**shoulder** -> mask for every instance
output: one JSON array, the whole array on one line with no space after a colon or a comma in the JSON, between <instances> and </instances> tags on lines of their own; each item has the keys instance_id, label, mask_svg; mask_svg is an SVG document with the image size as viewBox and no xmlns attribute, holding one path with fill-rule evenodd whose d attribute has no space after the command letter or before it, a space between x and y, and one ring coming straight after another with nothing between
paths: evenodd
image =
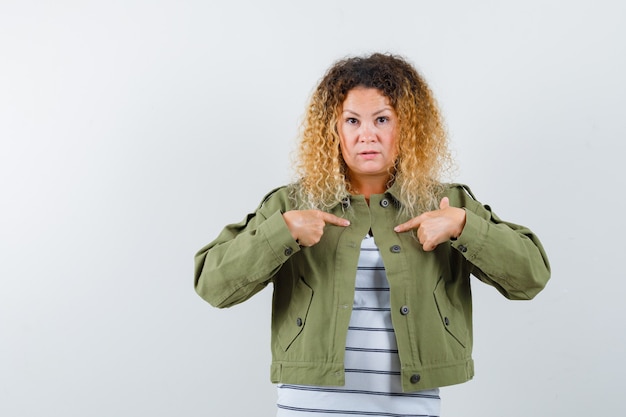
<instances>
[{"instance_id":1,"label":"shoulder","mask_svg":"<svg viewBox=\"0 0 626 417\"><path fill-rule=\"evenodd\" d=\"M283 198L288 195L289 190L288 192L289 185L283 185L277 187L266 193L261 202L261 206L262 205L268 201L278 198Z\"/></svg>"},{"instance_id":2,"label":"shoulder","mask_svg":"<svg viewBox=\"0 0 626 417\"><path fill-rule=\"evenodd\" d=\"M261 201L256 211L266 211L273 212L277 210L284 211L291 210L294 205L294 194L293 190L294 186L293 184L279 186L273 189L266 194Z\"/></svg>"},{"instance_id":3,"label":"shoulder","mask_svg":"<svg viewBox=\"0 0 626 417\"><path fill-rule=\"evenodd\" d=\"M468 185L461 183L447 183L443 184L444 190L443 195L449 197L451 206L461 207L465 207L477 205L481 205Z\"/></svg>"}]
</instances>

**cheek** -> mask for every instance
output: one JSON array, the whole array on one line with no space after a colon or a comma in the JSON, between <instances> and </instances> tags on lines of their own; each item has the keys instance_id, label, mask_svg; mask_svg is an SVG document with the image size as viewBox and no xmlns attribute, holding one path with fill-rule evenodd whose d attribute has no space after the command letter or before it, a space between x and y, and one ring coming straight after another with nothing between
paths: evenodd
<instances>
[{"instance_id":1,"label":"cheek","mask_svg":"<svg viewBox=\"0 0 626 417\"><path fill-rule=\"evenodd\" d=\"M395 134L391 134L388 139L388 148L391 154L397 155L399 150L399 148L397 138Z\"/></svg>"},{"instance_id":2,"label":"cheek","mask_svg":"<svg viewBox=\"0 0 626 417\"><path fill-rule=\"evenodd\" d=\"M342 159L345 161L346 157L346 152L344 142L342 138L340 138L339 145L339 153Z\"/></svg>"},{"instance_id":3,"label":"cheek","mask_svg":"<svg viewBox=\"0 0 626 417\"><path fill-rule=\"evenodd\" d=\"M341 153L345 160L345 155L350 153L350 147L349 145L345 139L345 138L340 132L339 148Z\"/></svg>"},{"instance_id":4,"label":"cheek","mask_svg":"<svg viewBox=\"0 0 626 417\"><path fill-rule=\"evenodd\" d=\"M389 151L390 159L394 164L397 159L399 155L399 147L397 142L395 139L391 139L389 143Z\"/></svg>"}]
</instances>

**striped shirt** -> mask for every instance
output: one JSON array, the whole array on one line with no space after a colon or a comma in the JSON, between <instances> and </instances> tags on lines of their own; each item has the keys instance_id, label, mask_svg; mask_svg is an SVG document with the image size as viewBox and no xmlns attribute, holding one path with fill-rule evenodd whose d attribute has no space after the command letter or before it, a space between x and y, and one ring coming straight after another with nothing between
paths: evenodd
<instances>
[{"instance_id":1,"label":"striped shirt","mask_svg":"<svg viewBox=\"0 0 626 417\"><path fill-rule=\"evenodd\" d=\"M326 415L341 417L367 416L396 417L438 417L440 408L439 389L408 393L402 393L400 377L400 365L396 341L391 318L389 287L382 259L372 237L366 236L362 243L356 278L354 303L347 335L345 358L345 385L341 387L326 387L278 384L277 417L320 417Z\"/></svg>"}]
</instances>

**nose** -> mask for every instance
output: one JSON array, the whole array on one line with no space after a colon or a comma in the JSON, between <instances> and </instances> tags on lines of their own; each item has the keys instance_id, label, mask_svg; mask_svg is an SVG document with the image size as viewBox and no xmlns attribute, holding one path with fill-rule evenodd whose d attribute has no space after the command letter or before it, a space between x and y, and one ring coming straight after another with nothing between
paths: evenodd
<instances>
[{"instance_id":1,"label":"nose","mask_svg":"<svg viewBox=\"0 0 626 417\"><path fill-rule=\"evenodd\" d=\"M367 143L372 142L376 140L376 135L375 130L372 125L366 124L362 124L361 127L359 134L359 141L362 142Z\"/></svg>"}]
</instances>

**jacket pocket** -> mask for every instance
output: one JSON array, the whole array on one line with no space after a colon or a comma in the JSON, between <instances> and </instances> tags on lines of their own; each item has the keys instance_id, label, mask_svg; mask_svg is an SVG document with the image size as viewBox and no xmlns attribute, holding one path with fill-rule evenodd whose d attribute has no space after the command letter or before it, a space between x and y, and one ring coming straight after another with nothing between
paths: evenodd
<instances>
[{"instance_id":1,"label":"jacket pocket","mask_svg":"<svg viewBox=\"0 0 626 417\"><path fill-rule=\"evenodd\" d=\"M287 300L287 304L281 309L275 310L274 322L276 329L279 343L283 350L286 352L293 343L302 332L306 324L308 312L312 301L313 291L306 283L303 278L299 278L294 284L291 290L291 294L286 298L282 297L281 302Z\"/></svg>"},{"instance_id":2,"label":"jacket pocket","mask_svg":"<svg viewBox=\"0 0 626 417\"><path fill-rule=\"evenodd\" d=\"M465 318L461 310L454 306L447 294L446 289L446 282L442 276L438 282L434 291L434 296L440 318L443 326L448 334L450 334L458 343L464 347L466 347L468 340L468 331Z\"/></svg>"}]
</instances>

